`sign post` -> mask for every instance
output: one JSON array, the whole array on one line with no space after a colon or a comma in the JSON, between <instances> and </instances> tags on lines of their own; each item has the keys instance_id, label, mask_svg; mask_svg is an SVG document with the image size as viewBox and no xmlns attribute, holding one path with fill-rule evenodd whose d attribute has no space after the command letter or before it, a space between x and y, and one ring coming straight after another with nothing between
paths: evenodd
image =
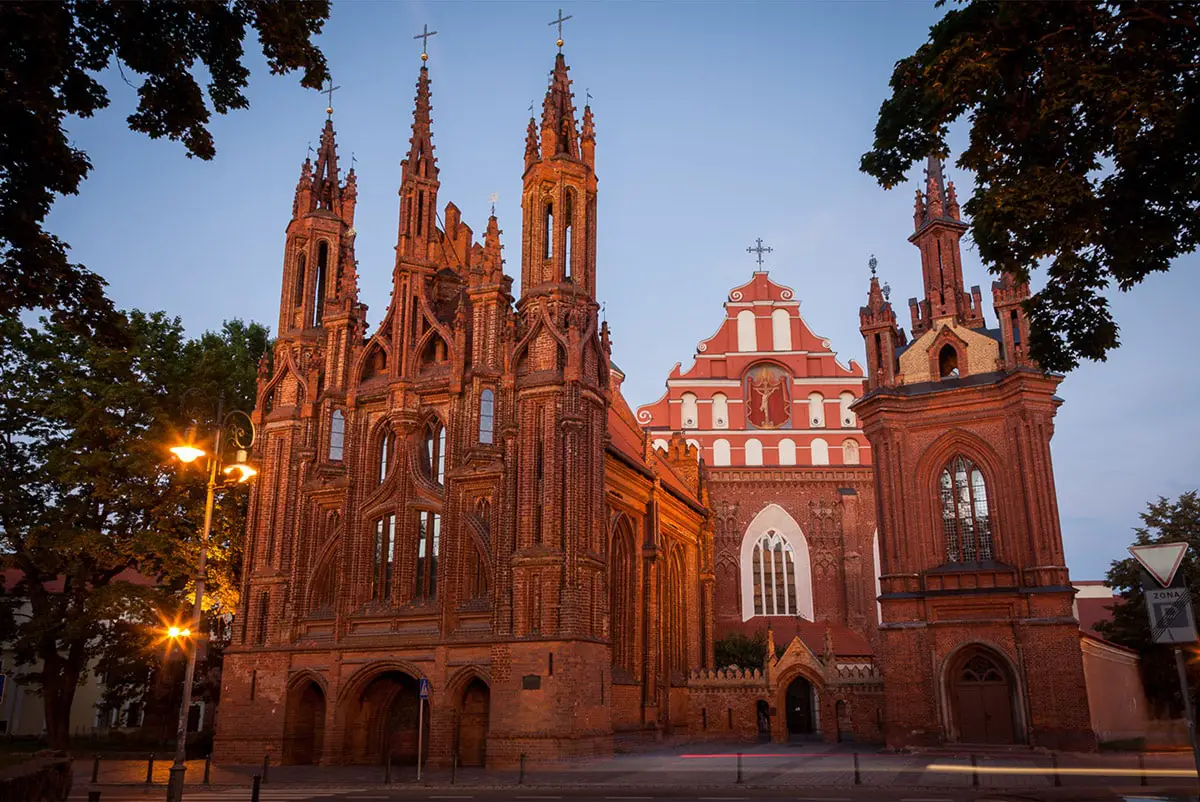
<instances>
[{"instance_id":1,"label":"sign post","mask_svg":"<svg viewBox=\"0 0 1200 802\"><path fill-rule=\"evenodd\" d=\"M421 783L421 754L424 749L425 727L425 703L430 697L430 682L425 677L421 677L421 686L420 699L416 700L416 782Z\"/></svg>"},{"instance_id":2,"label":"sign post","mask_svg":"<svg viewBox=\"0 0 1200 802\"><path fill-rule=\"evenodd\" d=\"M1182 644L1195 644L1198 637L1193 611L1191 592L1184 577L1178 570L1187 549L1187 543L1164 543L1130 547L1129 551L1143 567L1142 585L1154 644L1173 644L1176 665L1195 765L1200 779L1200 745L1197 740L1195 712L1193 708Z\"/></svg>"}]
</instances>

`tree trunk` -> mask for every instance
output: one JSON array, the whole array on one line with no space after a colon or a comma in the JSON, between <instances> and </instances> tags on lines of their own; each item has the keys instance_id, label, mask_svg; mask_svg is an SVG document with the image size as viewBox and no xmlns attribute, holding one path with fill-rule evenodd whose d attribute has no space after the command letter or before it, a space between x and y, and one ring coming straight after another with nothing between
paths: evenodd
<instances>
[{"instance_id":1,"label":"tree trunk","mask_svg":"<svg viewBox=\"0 0 1200 802\"><path fill-rule=\"evenodd\" d=\"M44 714L48 745L52 749L70 750L70 717L77 686L76 682L67 682L61 673L54 677L47 673L44 677L42 687Z\"/></svg>"}]
</instances>

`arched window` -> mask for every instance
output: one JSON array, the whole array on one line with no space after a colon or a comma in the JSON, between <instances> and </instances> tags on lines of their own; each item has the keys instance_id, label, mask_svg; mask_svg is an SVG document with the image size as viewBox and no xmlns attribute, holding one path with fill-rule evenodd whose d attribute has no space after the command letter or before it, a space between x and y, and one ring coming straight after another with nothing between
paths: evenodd
<instances>
[{"instance_id":1,"label":"arched window","mask_svg":"<svg viewBox=\"0 0 1200 802\"><path fill-rule=\"evenodd\" d=\"M853 439L846 439L842 445L843 464L848 465L860 465L859 443Z\"/></svg>"},{"instance_id":2,"label":"arched window","mask_svg":"<svg viewBox=\"0 0 1200 802\"><path fill-rule=\"evenodd\" d=\"M563 241L565 254L563 270L565 280L572 281L572 238L574 209L573 194L569 191L566 196L565 207Z\"/></svg>"},{"instance_id":3,"label":"arched window","mask_svg":"<svg viewBox=\"0 0 1200 802\"><path fill-rule=\"evenodd\" d=\"M814 428L821 428L825 426L824 396L820 393L815 391L809 394L808 401L808 417L810 426Z\"/></svg>"},{"instance_id":4,"label":"arched window","mask_svg":"<svg viewBox=\"0 0 1200 802\"><path fill-rule=\"evenodd\" d=\"M687 669L687 620L685 581L686 572L681 551L677 551L671 556L668 580L668 652L669 666L672 673L684 673Z\"/></svg>"},{"instance_id":5,"label":"arched window","mask_svg":"<svg viewBox=\"0 0 1200 802\"><path fill-rule=\"evenodd\" d=\"M713 442L713 466L729 466L731 461L731 451L730 442L725 439L718 439Z\"/></svg>"},{"instance_id":6,"label":"arched window","mask_svg":"<svg viewBox=\"0 0 1200 802\"><path fill-rule=\"evenodd\" d=\"M982 473L974 463L961 455L953 458L941 472L940 479L943 525L947 561L968 563L986 561L994 559L992 532L988 504L986 482Z\"/></svg>"},{"instance_id":7,"label":"arched window","mask_svg":"<svg viewBox=\"0 0 1200 802\"><path fill-rule=\"evenodd\" d=\"M382 484L388 476L390 465L395 456L395 436L390 427L386 427L380 434L378 442L378 453L379 457L377 479L378 483Z\"/></svg>"},{"instance_id":8,"label":"arched window","mask_svg":"<svg viewBox=\"0 0 1200 802\"><path fill-rule=\"evenodd\" d=\"M613 665L630 673L631 677L636 665L636 627L639 593L637 582L637 551L634 533L628 520L622 515L613 530L612 537L610 572L610 615Z\"/></svg>"},{"instance_id":9,"label":"arched window","mask_svg":"<svg viewBox=\"0 0 1200 802\"><path fill-rule=\"evenodd\" d=\"M320 326L322 322L324 309L329 253L329 246L327 242L321 241L318 251L318 261L314 295L312 327Z\"/></svg>"},{"instance_id":10,"label":"arched window","mask_svg":"<svg viewBox=\"0 0 1200 802\"><path fill-rule=\"evenodd\" d=\"M755 615L797 615L796 570L794 554L791 546L775 531L771 530L758 539L753 548L752 566L754 595L753 600Z\"/></svg>"},{"instance_id":11,"label":"arched window","mask_svg":"<svg viewBox=\"0 0 1200 802\"><path fill-rule=\"evenodd\" d=\"M941 378L955 377L959 377L958 356L958 352L952 345L946 344L939 353L939 374Z\"/></svg>"},{"instance_id":12,"label":"arched window","mask_svg":"<svg viewBox=\"0 0 1200 802\"><path fill-rule=\"evenodd\" d=\"M418 515L417 553L414 598L419 599L430 599L436 597L438 576L437 572L440 547L440 515L432 511L420 511Z\"/></svg>"},{"instance_id":13,"label":"arched window","mask_svg":"<svg viewBox=\"0 0 1200 802\"><path fill-rule=\"evenodd\" d=\"M778 442L778 461L780 466L790 466L796 464L796 446L794 441L789 438L784 438Z\"/></svg>"},{"instance_id":14,"label":"arched window","mask_svg":"<svg viewBox=\"0 0 1200 802\"><path fill-rule=\"evenodd\" d=\"M343 460L345 431L345 419L342 410L335 409L332 414L330 430L329 451L329 461L339 461Z\"/></svg>"},{"instance_id":15,"label":"arched window","mask_svg":"<svg viewBox=\"0 0 1200 802\"><path fill-rule=\"evenodd\" d=\"M855 413L849 408L856 398L851 391L843 391L839 396L839 412L842 427L853 427L857 425Z\"/></svg>"},{"instance_id":16,"label":"arched window","mask_svg":"<svg viewBox=\"0 0 1200 802\"><path fill-rule=\"evenodd\" d=\"M492 389L484 389L481 394L480 403L479 442L483 444L493 444L494 424L494 395Z\"/></svg>"},{"instance_id":17,"label":"arched window","mask_svg":"<svg viewBox=\"0 0 1200 802\"><path fill-rule=\"evenodd\" d=\"M663 451L668 451L669 444L667 440L660 438L654 440L652 444L653 448L662 450Z\"/></svg>"},{"instance_id":18,"label":"arched window","mask_svg":"<svg viewBox=\"0 0 1200 802\"><path fill-rule=\"evenodd\" d=\"M553 204L548 202L545 204L544 223L544 259L551 259L553 255L553 233L554 221Z\"/></svg>"},{"instance_id":19,"label":"arched window","mask_svg":"<svg viewBox=\"0 0 1200 802\"><path fill-rule=\"evenodd\" d=\"M810 444L812 465L817 466L829 465L829 451L827 442L822 438L814 438Z\"/></svg>"},{"instance_id":20,"label":"arched window","mask_svg":"<svg viewBox=\"0 0 1200 802\"><path fill-rule=\"evenodd\" d=\"M696 395L690 392L682 393L681 400L681 422L682 428L696 428L698 424L698 408Z\"/></svg>"},{"instance_id":21,"label":"arched window","mask_svg":"<svg viewBox=\"0 0 1200 802\"><path fill-rule=\"evenodd\" d=\"M395 514L390 514L375 520L372 580L372 597L375 601L386 602L391 601L393 582L395 576L396 528Z\"/></svg>"},{"instance_id":22,"label":"arched window","mask_svg":"<svg viewBox=\"0 0 1200 802\"><path fill-rule=\"evenodd\" d=\"M752 352L757 350L756 324L754 312L750 310L743 310L737 314L737 350L743 352Z\"/></svg>"},{"instance_id":23,"label":"arched window","mask_svg":"<svg viewBox=\"0 0 1200 802\"><path fill-rule=\"evenodd\" d=\"M446 441L445 427L435 420L426 429L422 449L422 468L427 478L439 485L444 483Z\"/></svg>"},{"instance_id":24,"label":"arched window","mask_svg":"<svg viewBox=\"0 0 1200 802\"><path fill-rule=\"evenodd\" d=\"M717 429L725 429L729 427L728 401L726 396L722 393L715 393L712 398L712 405L711 409L712 419L712 428Z\"/></svg>"},{"instance_id":25,"label":"arched window","mask_svg":"<svg viewBox=\"0 0 1200 802\"><path fill-rule=\"evenodd\" d=\"M304 300L304 296L306 273L306 255L303 251L297 255L296 262L296 277L294 291L294 306L298 308L302 306Z\"/></svg>"},{"instance_id":26,"label":"arched window","mask_svg":"<svg viewBox=\"0 0 1200 802\"><path fill-rule=\"evenodd\" d=\"M763 463L763 457L762 444L757 438L751 438L745 441L745 465L750 466L761 466Z\"/></svg>"},{"instance_id":27,"label":"arched window","mask_svg":"<svg viewBox=\"0 0 1200 802\"><path fill-rule=\"evenodd\" d=\"M791 320L789 313L786 309L776 309L771 313L773 340L773 351L792 351Z\"/></svg>"}]
</instances>

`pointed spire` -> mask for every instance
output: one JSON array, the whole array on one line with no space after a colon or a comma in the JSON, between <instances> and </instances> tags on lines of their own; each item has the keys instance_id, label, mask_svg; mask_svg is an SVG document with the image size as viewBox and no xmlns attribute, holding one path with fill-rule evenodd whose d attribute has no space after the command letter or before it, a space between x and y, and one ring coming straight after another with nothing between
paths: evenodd
<instances>
[{"instance_id":1,"label":"pointed spire","mask_svg":"<svg viewBox=\"0 0 1200 802\"><path fill-rule=\"evenodd\" d=\"M569 69L566 65L564 56L561 52L556 55L555 64L543 104L542 133L543 157L565 155L575 158L580 158L578 135L571 90L571 82L568 76Z\"/></svg>"},{"instance_id":2,"label":"pointed spire","mask_svg":"<svg viewBox=\"0 0 1200 802\"><path fill-rule=\"evenodd\" d=\"M316 200L317 208L333 210L335 205L341 198L341 188L339 182L334 127L331 119L327 119L321 135L313 177L313 194Z\"/></svg>"},{"instance_id":3,"label":"pointed spire","mask_svg":"<svg viewBox=\"0 0 1200 802\"><path fill-rule=\"evenodd\" d=\"M525 153L525 163L526 169L540 159L538 132L535 119L532 115L528 122Z\"/></svg>"},{"instance_id":4,"label":"pointed spire","mask_svg":"<svg viewBox=\"0 0 1200 802\"><path fill-rule=\"evenodd\" d=\"M588 164L594 166L595 142L595 128L593 115L589 104L584 106L581 140L581 148L583 160Z\"/></svg>"},{"instance_id":5,"label":"pointed spire","mask_svg":"<svg viewBox=\"0 0 1200 802\"><path fill-rule=\"evenodd\" d=\"M918 190L914 210L914 227L918 231L926 225L936 220L960 221L959 207L952 181L948 186L944 178L942 160L939 156L929 155L925 169L926 181L924 194Z\"/></svg>"},{"instance_id":6,"label":"pointed spire","mask_svg":"<svg viewBox=\"0 0 1200 802\"><path fill-rule=\"evenodd\" d=\"M414 101L412 132L408 157L403 162L405 178L411 170L413 175L436 180L437 170L431 131L431 97L429 72L427 67L423 64L420 70L416 87L417 91Z\"/></svg>"}]
</instances>

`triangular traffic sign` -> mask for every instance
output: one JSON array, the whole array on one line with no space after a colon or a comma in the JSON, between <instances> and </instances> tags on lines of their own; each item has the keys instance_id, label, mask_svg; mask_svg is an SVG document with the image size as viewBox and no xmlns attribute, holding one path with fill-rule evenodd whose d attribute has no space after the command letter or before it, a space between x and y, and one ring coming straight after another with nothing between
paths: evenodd
<instances>
[{"instance_id":1,"label":"triangular traffic sign","mask_svg":"<svg viewBox=\"0 0 1200 802\"><path fill-rule=\"evenodd\" d=\"M1132 546L1128 549L1134 557L1163 587L1169 587L1187 549L1187 543L1162 543L1158 544Z\"/></svg>"}]
</instances>

